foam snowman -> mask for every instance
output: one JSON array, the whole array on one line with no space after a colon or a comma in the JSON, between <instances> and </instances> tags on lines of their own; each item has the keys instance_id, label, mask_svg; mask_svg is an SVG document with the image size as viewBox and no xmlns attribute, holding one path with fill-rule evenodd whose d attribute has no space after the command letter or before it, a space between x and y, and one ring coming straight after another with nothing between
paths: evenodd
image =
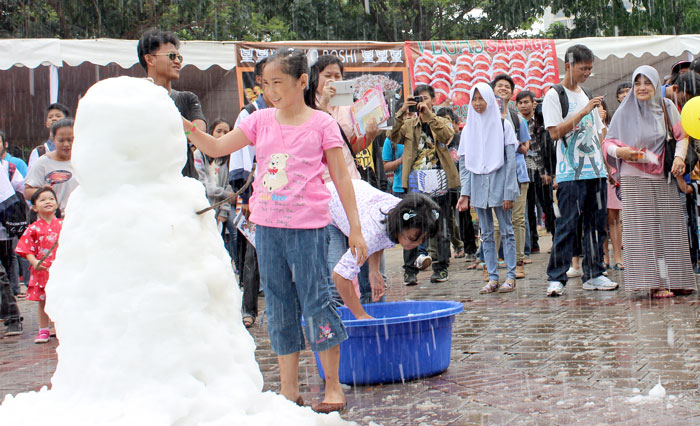
<instances>
[{"instance_id":1,"label":"foam snowman","mask_svg":"<svg viewBox=\"0 0 700 426\"><path fill-rule=\"evenodd\" d=\"M143 79L121 77L104 80L92 86L80 101L76 116L72 162L80 185L70 196L56 258L47 287L47 312L55 322L59 338L58 361L51 388L7 397L0 407L0 424L5 425L267 425L279 424L283 417L285 425L345 424L337 414L319 415L270 392L262 392L263 379L254 357L254 341L241 322L241 295L212 212L199 216L194 212L208 206L203 186L199 181L181 176L187 147L180 114L165 90Z\"/></svg>"}]
</instances>

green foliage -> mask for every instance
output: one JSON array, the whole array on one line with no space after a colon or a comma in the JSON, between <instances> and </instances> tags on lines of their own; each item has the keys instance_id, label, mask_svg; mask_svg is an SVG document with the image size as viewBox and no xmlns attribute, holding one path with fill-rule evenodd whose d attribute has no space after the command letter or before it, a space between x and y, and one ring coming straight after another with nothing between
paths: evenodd
<instances>
[{"instance_id":1,"label":"green foliage","mask_svg":"<svg viewBox=\"0 0 700 426\"><path fill-rule=\"evenodd\" d=\"M552 0L547 2L540 0L369 0L369 14L365 10L365 0L74 0L0 0L0 38L35 37L87 38L100 37L135 39L146 29L156 27L174 30L181 39L220 40L367 40L388 41L454 39L503 38L519 36L519 30L527 29L540 17L547 6L574 18L575 29L556 24L539 36L571 38L602 35L679 34L700 32L700 10L697 0L628 0ZM474 9L482 9L482 15L474 14Z\"/></svg>"}]
</instances>

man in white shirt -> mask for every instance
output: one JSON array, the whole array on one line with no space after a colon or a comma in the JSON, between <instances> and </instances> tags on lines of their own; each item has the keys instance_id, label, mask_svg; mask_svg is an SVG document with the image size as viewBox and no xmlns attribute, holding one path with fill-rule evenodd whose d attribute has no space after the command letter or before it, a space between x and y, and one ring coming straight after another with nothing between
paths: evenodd
<instances>
[{"instance_id":1,"label":"man in white shirt","mask_svg":"<svg viewBox=\"0 0 700 426\"><path fill-rule=\"evenodd\" d=\"M606 169L601 149L601 142L605 135L605 128L596 109L601 104L602 98L589 96L588 91L580 86L591 74L594 59L592 51L583 45L573 45L567 51L565 57L565 78L561 85L556 85L547 92L543 101L543 112L545 127L557 144L556 182L558 186L557 194L559 215L547 272L549 283L547 296L560 296L567 281L566 273L571 263L575 239L580 238L576 230L579 217L583 217L583 289L588 290L615 290L618 285L603 275L603 243L606 237L607 190L606 183Z\"/></svg>"}]
</instances>

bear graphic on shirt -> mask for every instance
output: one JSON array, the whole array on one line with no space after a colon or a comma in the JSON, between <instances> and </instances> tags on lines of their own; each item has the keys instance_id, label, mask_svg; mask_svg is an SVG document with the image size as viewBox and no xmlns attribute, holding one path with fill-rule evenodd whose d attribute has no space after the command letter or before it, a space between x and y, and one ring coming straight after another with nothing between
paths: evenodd
<instances>
[{"instance_id":1,"label":"bear graphic on shirt","mask_svg":"<svg viewBox=\"0 0 700 426\"><path fill-rule=\"evenodd\" d=\"M273 192L283 187L289 182L285 170L287 159L289 158L289 154L278 153L270 155L267 171L262 177L262 184L269 192Z\"/></svg>"}]
</instances>

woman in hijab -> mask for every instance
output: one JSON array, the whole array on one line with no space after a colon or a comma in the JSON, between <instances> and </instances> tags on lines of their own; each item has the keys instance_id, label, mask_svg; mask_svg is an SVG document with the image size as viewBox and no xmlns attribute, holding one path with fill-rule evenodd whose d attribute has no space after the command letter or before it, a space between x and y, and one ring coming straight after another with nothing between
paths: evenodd
<instances>
[{"instance_id":1,"label":"woman in hijab","mask_svg":"<svg viewBox=\"0 0 700 426\"><path fill-rule=\"evenodd\" d=\"M680 115L672 101L662 98L659 75L656 70L648 66L641 66L634 71L632 92L626 97L613 117L603 148L615 179L621 183L623 214L624 277L626 291L648 291L653 297L662 298L696 291L696 286L688 249L688 238L676 180L683 175L685 167L684 163L688 142L680 124ZM678 142L675 152L664 152L667 129L672 132ZM674 155L672 176L662 173L665 155Z\"/></svg>"},{"instance_id":2,"label":"woman in hijab","mask_svg":"<svg viewBox=\"0 0 700 426\"><path fill-rule=\"evenodd\" d=\"M492 88L487 83L478 83L471 90L469 107L466 124L462 133L458 152L460 165L461 195L457 205L460 212L474 206L477 212L482 235L484 257L490 280L480 291L481 293L502 292L512 292L515 288L516 251L511 216L512 203L519 195L519 186L516 174L515 150L518 145L514 130L509 120L502 120L499 108ZM497 249L495 245L493 212L499 222L507 271L507 280L499 286Z\"/></svg>"}]
</instances>

